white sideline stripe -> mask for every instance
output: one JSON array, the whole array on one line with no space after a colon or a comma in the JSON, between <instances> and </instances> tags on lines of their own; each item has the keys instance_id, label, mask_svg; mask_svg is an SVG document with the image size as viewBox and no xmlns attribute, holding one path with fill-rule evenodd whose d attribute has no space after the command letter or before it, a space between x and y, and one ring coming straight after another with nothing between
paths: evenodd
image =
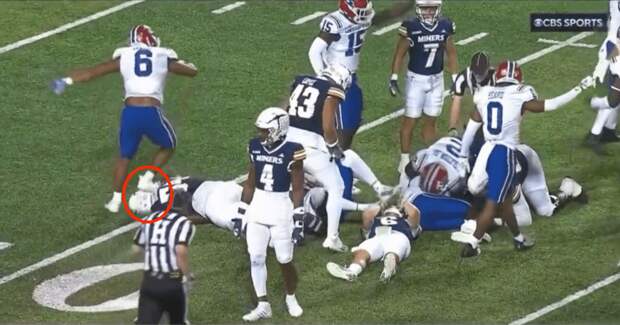
<instances>
[{"instance_id":1,"label":"white sideline stripe","mask_svg":"<svg viewBox=\"0 0 620 325\"><path fill-rule=\"evenodd\" d=\"M322 16L326 14L328 12L321 11L317 11L312 14L302 17L290 23L293 25L300 25L317 18Z\"/></svg>"},{"instance_id":2,"label":"white sideline stripe","mask_svg":"<svg viewBox=\"0 0 620 325\"><path fill-rule=\"evenodd\" d=\"M48 37L87 23L116 12L141 3L146 0L132 0L134 1L125 2L118 5L91 15L66 24L49 31L12 43L4 46L0 48L0 54L4 53L35 42Z\"/></svg>"},{"instance_id":3,"label":"white sideline stripe","mask_svg":"<svg viewBox=\"0 0 620 325\"><path fill-rule=\"evenodd\" d=\"M566 40L554 45L534 53L523 58L516 62L521 65L531 61L539 58L547 54L558 50L562 48L570 45L576 42L593 34L593 32L583 32L573 36Z\"/></svg>"},{"instance_id":4,"label":"white sideline stripe","mask_svg":"<svg viewBox=\"0 0 620 325\"><path fill-rule=\"evenodd\" d=\"M522 325L537 319L542 316L562 307L574 301L592 293L597 290L613 283L620 280L620 272L610 276L587 287L587 288L574 293L555 303L549 305L533 313L529 314L522 318L514 321L508 325Z\"/></svg>"},{"instance_id":5,"label":"white sideline stripe","mask_svg":"<svg viewBox=\"0 0 620 325\"><path fill-rule=\"evenodd\" d=\"M575 42L593 34L592 32L583 32L557 44L541 50L534 53L518 60L517 63L520 65L530 62L539 58L547 54L551 53L560 49L564 47L569 46ZM404 109L400 109L378 119L365 124L361 126L358 130L356 134L366 130L377 126L399 117L404 114ZM449 95L449 89L443 92L444 98Z\"/></svg>"},{"instance_id":6,"label":"white sideline stripe","mask_svg":"<svg viewBox=\"0 0 620 325\"><path fill-rule=\"evenodd\" d=\"M30 273L66 257L104 241L108 240L138 227L138 223L132 221L132 223L110 232L95 239L76 246L65 251L22 269L0 279L0 285ZM524 64L534 60L568 45L570 43L578 40L593 34L590 32L585 32L574 36L559 44L541 50L525 57L519 60L519 64ZM397 111L361 126L357 133L363 132L402 115L405 111L401 109ZM248 175L241 175L234 180L241 183ZM444 91L444 96L448 95L449 91ZM93 243L98 240L100 242Z\"/></svg>"},{"instance_id":7,"label":"white sideline stripe","mask_svg":"<svg viewBox=\"0 0 620 325\"><path fill-rule=\"evenodd\" d=\"M244 1L237 1L237 2L227 5L218 9L212 11L213 14L222 14L229 11L233 10L246 4L246 2Z\"/></svg>"},{"instance_id":8,"label":"white sideline stripe","mask_svg":"<svg viewBox=\"0 0 620 325\"><path fill-rule=\"evenodd\" d=\"M140 225L136 222L131 223L121 227L101 236L68 249L62 252L42 260L7 276L0 278L0 285L8 282L28 274L41 268L45 267L65 258L103 242L132 230Z\"/></svg>"},{"instance_id":9,"label":"white sideline stripe","mask_svg":"<svg viewBox=\"0 0 620 325\"><path fill-rule=\"evenodd\" d=\"M598 46L593 44L578 43L574 43L569 45L570 46L576 47L595 48ZM547 39L539 38L537 41L537 42L550 44L558 44L562 42L560 41Z\"/></svg>"},{"instance_id":10,"label":"white sideline stripe","mask_svg":"<svg viewBox=\"0 0 620 325\"><path fill-rule=\"evenodd\" d=\"M379 36L389 32L400 27L402 23L401 22L397 22L397 23L392 24L382 28L372 33L372 35L374 35Z\"/></svg>"},{"instance_id":11,"label":"white sideline stripe","mask_svg":"<svg viewBox=\"0 0 620 325\"><path fill-rule=\"evenodd\" d=\"M8 248L14 245L12 243L4 242L0 242L0 250L3 250Z\"/></svg>"},{"instance_id":12,"label":"white sideline stripe","mask_svg":"<svg viewBox=\"0 0 620 325\"><path fill-rule=\"evenodd\" d=\"M462 40L456 42L455 44L458 45L466 45L473 42L481 39L489 35L487 34L489 33L483 32L478 34L477 34Z\"/></svg>"}]
</instances>

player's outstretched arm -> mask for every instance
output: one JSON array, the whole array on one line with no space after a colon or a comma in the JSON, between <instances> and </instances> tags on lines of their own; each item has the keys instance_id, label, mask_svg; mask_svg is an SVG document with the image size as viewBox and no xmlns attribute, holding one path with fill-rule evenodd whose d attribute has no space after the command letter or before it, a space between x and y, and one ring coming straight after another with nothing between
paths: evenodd
<instances>
[{"instance_id":1,"label":"player's outstretched arm","mask_svg":"<svg viewBox=\"0 0 620 325\"><path fill-rule=\"evenodd\" d=\"M67 86L71 85L75 82L85 82L98 77L114 72L118 72L120 69L119 59L113 59L100 64L93 67L83 69L79 69L71 71L66 77L58 79L52 81L50 85L52 91L58 95L62 93Z\"/></svg>"},{"instance_id":2,"label":"player's outstretched arm","mask_svg":"<svg viewBox=\"0 0 620 325\"><path fill-rule=\"evenodd\" d=\"M458 135L458 124L460 119L462 100L464 96L454 95L453 94L450 108L449 125L449 136L454 136ZM456 132L456 134L453 133Z\"/></svg>"},{"instance_id":3,"label":"player's outstretched arm","mask_svg":"<svg viewBox=\"0 0 620 325\"><path fill-rule=\"evenodd\" d=\"M574 99L584 90L590 87L594 86L594 80L590 75L581 80L580 84L575 87L567 92L559 96L555 97L551 99L544 100L540 100L536 99L528 101L523 104L523 110L538 113L555 110L564 106Z\"/></svg>"},{"instance_id":4,"label":"player's outstretched arm","mask_svg":"<svg viewBox=\"0 0 620 325\"><path fill-rule=\"evenodd\" d=\"M175 74L184 76L193 77L197 75L198 71L196 67L193 63L188 63L182 60L174 60L169 63L168 68L169 71Z\"/></svg>"},{"instance_id":5,"label":"player's outstretched arm","mask_svg":"<svg viewBox=\"0 0 620 325\"><path fill-rule=\"evenodd\" d=\"M393 57L391 68L391 74L389 82L389 91L392 96L396 96L400 91L397 81L398 81L398 74L401 68L403 59L408 50L410 46L410 42L409 39L401 34L399 34L399 38L396 47Z\"/></svg>"}]
</instances>

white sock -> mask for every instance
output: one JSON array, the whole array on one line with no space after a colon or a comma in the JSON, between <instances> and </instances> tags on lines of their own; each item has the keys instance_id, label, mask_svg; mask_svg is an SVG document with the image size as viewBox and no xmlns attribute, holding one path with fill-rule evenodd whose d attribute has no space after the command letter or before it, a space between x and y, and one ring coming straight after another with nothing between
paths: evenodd
<instances>
[{"instance_id":1,"label":"white sock","mask_svg":"<svg viewBox=\"0 0 620 325\"><path fill-rule=\"evenodd\" d=\"M348 270L352 272L353 274L358 275L362 272L363 268L362 266L356 263L353 263L348 266Z\"/></svg>"},{"instance_id":2,"label":"white sock","mask_svg":"<svg viewBox=\"0 0 620 325\"><path fill-rule=\"evenodd\" d=\"M267 295L266 282L267 284L267 268L265 263L257 264L259 263L251 263L251 275L252 281L257 297L262 297Z\"/></svg>"},{"instance_id":3,"label":"white sock","mask_svg":"<svg viewBox=\"0 0 620 325\"><path fill-rule=\"evenodd\" d=\"M286 294L286 299L285 297L286 302L296 302L296 298L295 294Z\"/></svg>"},{"instance_id":4,"label":"white sock","mask_svg":"<svg viewBox=\"0 0 620 325\"><path fill-rule=\"evenodd\" d=\"M599 109L596 116L594 123L591 129L591 133L595 135L600 135L605 124L608 118L612 111L611 109Z\"/></svg>"},{"instance_id":5,"label":"white sock","mask_svg":"<svg viewBox=\"0 0 620 325\"><path fill-rule=\"evenodd\" d=\"M609 115L605 124L605 128L612 129L610 130L615 130L617 126L619 112L620 108L614 108L616 109L612 109L610 114Z\"/></svg>"},{"instance_id":6,"label":"white sock","mask_svg":"<svg viewBox=\"0 0 620 325\"><path fill-rule=\"evenodd\" d=\"M400 172L404 172L404 169L406 165L410 162L410 157L409 153L401 153L401 157L399 165L399 170Z\"/></svg>"},{"instance_id":7,"label":"white sock","mask_svg":"<svg viewBox=\"0 0 620 325\"><path fill-rule=\"evenodd\" d=\"M515 240L521 242L522 242L526 239L524 237L520 232L519 235L515 236L514 239Z\"/></svg>"},{"instance_id":8,"label":"white sock","mask_svg":"<svg viewBox=\"0 0 620 325\"><path fill-rule=\"evenodd\" d=\"M367 184L371 185L377 181L377 177L370 168L357 153L350 149L349 149L344 152L345 157L341 163L346 166L351 168L355 177L359 178Z\"/></svg>"},{"instance_id":9,"label":"white sock","mask_svg":"<svg viewBox=\"0 0 620 325\"><path fill-rule=\"evenodd\" d=\"M358 206L359 204L357 203L344 198L342 198L341 201L341 206L342 210L353 211L358 211Z\"/></svg>"},{"instance_id":10,"label":"white sock","mask_svg":"<svg viewBox=\"0 0 620 325\"><path fill-rule=\"evenodd\" d=\"M326 206L327 218L327 237L338 237L339 229L340 218L342 209L342 191L329 191L328 194Z\"/></svg>"},{"instance_id":11,"label":"white sock","mask_svg":"<svg viewBox=\"0 0 620 325\"><path fill-rule=\"evenodd\" d=\"M113 195L112 201L117 202L121 202L122 198L122 196L121 192L114 192Z\"/></svg>"}]
</instances>

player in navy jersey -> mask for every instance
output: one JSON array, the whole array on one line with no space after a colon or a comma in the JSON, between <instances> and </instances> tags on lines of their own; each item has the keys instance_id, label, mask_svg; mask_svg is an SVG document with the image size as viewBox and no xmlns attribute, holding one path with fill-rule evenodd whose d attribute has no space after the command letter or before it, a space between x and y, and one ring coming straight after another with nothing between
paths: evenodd
<instances>
[{"instance_id":1,"label":"player in navy jersey","mask_svg":"<svg viewBox=\"0 0 620 325\"><path fill-rule=\"evenodd\" d=\"M384 263L384 267L379 279L384 282L388 282L396 272L397 265L409 256L411 249L411 242L415 240L419 233L419 220L409 214L409 211L399 209L394 205L382 211L377 207L368 209L364 213L363 218L364 226L369 231L367 239L362 242L359 246L352 248L353 256L352 263L348 266L342 266L330 261L326 266L328 271L332 276L350 281L354 281L367 265L382 259Z\"/></svg>"},{"instance_id":2,"label":"player in navy jersey","mask_svg":"<svg viewBox=\"0 0 620 325\"><path fill-rule=\"evenodd\" d=\"M444 54L446 54L448 70L452 75L452 81L456 76L458 66L456 49L452 35L455 31L454 23L449 19L440 16L442 0L416 0L416 9L417 17L404 21L399 29L399 38L392 62L392 73L389 83L389 89L392 96L396 96L399 91L397 82L404 55L408 53L409 57L405 98L405 112L402 119L400 133L401 155L399 171L402 175L405 166L409 161L409 153L411 149L411 141L412 133L417 121L424 115L424 123L422 131L423 141L427 144L435 140L436 136L436 119L441 113L443 102L444 82L443 78L444 62Z\"/></svg>"},{"instance_id":3,"label":"player in navy jersey","mask_svg":"<svg viewBox=\"0 0 620 325\"><path fill-rule=\"evenodd\" d=\"M245 182L238 211L239 218L247 220L246 233L248 252L250 256L252 281L258 300L258 307L242 317L244 321L254 321L271 317L271 307L267 299L267 277L266 258L268 245L272 245L283 274L287 308L290 315L298 318L303 312L296 299L297 274L293 262L294 244L301 244L303 237L304 218L303 199L304 195L303 186L304 182L303 161L306 156L303 146L299 143L291 142L286 139L289 123L289 114L281 108L271 107L262 111L255 122L259 135L249 142L248 150L250 161L247 181ZM292 185L292 203L289 197L289 189Z\"/></svg>"}]
</instances>

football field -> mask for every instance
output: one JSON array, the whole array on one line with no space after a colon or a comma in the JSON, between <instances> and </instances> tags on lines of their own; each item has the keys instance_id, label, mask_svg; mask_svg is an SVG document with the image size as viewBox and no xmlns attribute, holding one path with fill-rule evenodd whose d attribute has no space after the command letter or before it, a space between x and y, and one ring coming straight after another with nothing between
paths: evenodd
<instances>
[{"instance_id":1,"label":"football field","mask_svg":"<svg viewBox=\"0 0 620 325\"><path fill-rule=\"evenodd\" d=\"M71 87L60 97L49 91L47 83L75 68L84 67L108 60L116 48L126 45L128 29L137 24L151 25L162 41L162 46L173 48L181 58L196 65L200 73L193 79L170 76L166 86L165 109L178 134L178 149L165 171L172 175L197 175L213 180L235 180L247 170L246 144L255 133L254 122L260 110L286 99L294 75L312 72L306 51L318 32L319 13L336 10L338 1L136 1L94 17L90 15L118 6L121 1L0 1L0 61L2 76L0 95L2 153L0 179L4 189L0 207L0 323L129 324L135 317L142 259L131 251L133 231L138 225L125 214L111 214L102 207L111 193L112 167L118 153L117 132L123 93L121 76L115 74ZM572 176L588 190L589 204L570 203L552 218L534 216L534 223L523 231L538 242L531 251L515 252L508 230L497 231L478 259L460 261L460 246L449 240L450 232L424 232L390 284L377 281L383 265L372 265L353 283L332 279L325 269L326 262L349 263L350 255L327 252L315 237L294 252L300 280L297 296L305 314L299 319L290 319L283 302L283 285L275 257L268 257L269 294L274 312L273 323L511 323L585 289L574 301L532 318L532 323L620 323L620 212L615 207L620 196L620 144L607 144L608 157L597 156L581 144L595 117L588 98L607 93L604 86L585 91L565 108L544 114L526 114L520 137L541 156L550 190L555 190L564 176ZM604 33L530 33L530 12L607 12L607 1L445 1L441 13L455 21L459 68L464 69L474 51L487 50L494 64L508 58L520 61L526 83L534 87L542 99L566 93L594 69ZM352 146L386 184L396 184L402 99L390 97L387 86L398 30L386 28L416 13L412 10L372 28L365 38L358 75L365 99L364 123ZM245 243L212 226L198 226L189 254L196 280L190 294L189 319L193 324L241 322L241 316L255 306ZM353 214L341 228L342 240L350 246L359 242L359 214ZM132 167L149 163L155 147L144 140ZM439 123L439 133L446 133L450 101L447 96ZM22 44L16 43L88 16L84 21ZM404 1L377 0L373 2L378 13ZM373 190L363 185L357 201L375 201ZM419 127L414 139L416 149L421 148ZM464 112L472 108L470 96L465 98ZM590 287L601 280L605 285Z\"/></svg>"}]
</instances>

